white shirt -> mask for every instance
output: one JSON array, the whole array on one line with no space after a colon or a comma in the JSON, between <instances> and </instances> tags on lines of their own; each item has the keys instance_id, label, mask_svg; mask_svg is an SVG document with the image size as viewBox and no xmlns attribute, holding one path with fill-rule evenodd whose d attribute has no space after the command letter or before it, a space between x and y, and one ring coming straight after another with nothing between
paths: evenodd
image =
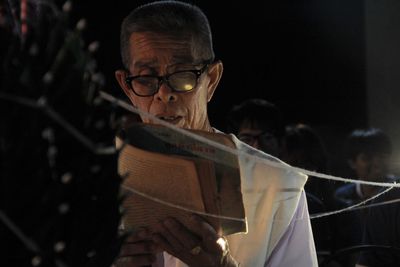
<instances>
[{"instance_id":1,"label":"white shirt","mask_svg":"<svg viewBox=\"0 0 400 267\"><path fill-rule=\"evenodd\" d=\"M260 266L277 267L309 267L318 266L314 243L305 195L303 188L308 176L292 170L271 166L255 158L250 158L244 155L239 157L239 162L241 178L241 186L245 210L248 223L248 233L231 235L227 237L231 255L243 267L256 267ZM232 135L233 140L238 150L247 152L258 157L270 160L282 166L289 166L279 160L271 156L253 148L242 142ZM182 262L168 254L164 252L164 266L170 267L187 266Z\"/></svg>"}]
</instances>

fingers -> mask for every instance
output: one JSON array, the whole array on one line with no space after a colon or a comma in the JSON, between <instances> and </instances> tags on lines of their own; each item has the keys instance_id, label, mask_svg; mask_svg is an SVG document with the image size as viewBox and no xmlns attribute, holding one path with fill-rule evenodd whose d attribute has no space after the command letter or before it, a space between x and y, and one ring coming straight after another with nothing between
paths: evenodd
<instances>
[{"instance_id":1,"label":"fingers","mask_svg":"<svg viewBox=\"0 0 400 267\"><path fill-rule=\"evenodd\" d=\"M120 257L125 257L134 256L140 254L149 254L153 253L152 241L143 241L142 242L132 243L127 243L122 246L120 253Z\"/></svg>"},{"instance_id":2,"label":"fingers","mask_svg":"<svg viewBox=\"0 0 400 267\"><path fill-rule=\"evenodd\" d=\"M152 238L155 243L160 245L162 247L168 251L168 250L172 250L177 252L182 251L184 247L184 243L182 243L178 237L179 233L175 231L171 228L170 232L169 227L174 224L178 224L177 222L171 223L159 222L155 228L155 233ZM178 228L178 226L174 225L175 228ZM166 225L171 225L169 226Z\"/></svg>"},{"instance_id":3,"label":"fingers","mask_svg":"<svg viewBox=\"0 0 400 267\"><path fill-rule=\"evenodd\" d=\"M194 234L187 229L182 224L177 221L173 219L168 219L164 221L164 223L168 230L176 235L178 239L183 245L185 247L190 249L196 246L200 243L200 241L199 237Z\"/></svg>"},{"instance_id":4,"label":"fingers","mask_svg":"<svg viewBox=\"0 0 400 267\"><path fill-rule=\"evenodd\" d=\"M147 254L148 255L137 255L134 257L122 257L117 259L115 263L115 266L118 267L135 267L152 265L155 261L156 259L155 255L151 255Z\"/></svg>"},{"instance_id":5,"label":"fingers","mask_svg":"<svg viewBox=\"0 0 400 267\"><path fill-rule=\"evenodd\" d=\"M172 218L168 218L160 223L157 227L157 232L160 233L153 236L153 240L158 243L164 247L168 247L176 252L179 252L185 250L191 249L196 246L200 243L200 238L188 230L185 226L176 220Z\"/></svg>"},{"instance_id":6,"label":"fingers","mask_svg":"<svg viewBox=\"0 0 400 267\"><path fill-rule=\"evenodd\" d=\"M115 263L116 267L133 267L138 266L151 265L156 259L156 247L152 240L150 240L150 236L148 230L141 230L134 234L130 235L122 246L119 257Z\"/></svg>"},{"instance_id":7,"label":"fingers","mask_svg":"<svg viewBox=\"0 0 400 267\"><path fill-rule=\"evenodd\" d=\"M230 258L234 261L232 257L229 254L229 248L228 243L225 237L219 236L215 229L206 221L201 217L196 215L192 215L191 220L193 221L193 225L197 228L196 230L201 234L203 242L203 246L206 247L209 252L213 253L220 263L225 262Z\"/></svg>"},{"instance_id":8,"label":"fingers","mask_svg":"<svg viewBox=\"0 0 400 267\"><path fill-rule=\"evenodd\" d=\"M151 253L152 251L152 242L149 240L150 238L149 232L145 229L141 229L137 233L129 235L122 247L120 253L120 257L125 257L134 255L139 254L144 254Z\"/></svg>"},{"instance_id":9,"label":"fingers","mask_svg":"<svg viewBox=\"0 0 400 267\"><path fill-rule=\"evenodd\" d=\"M146 229L145 228L138 230L136 233L129 235L125 242L126 243L132 243L145 240L150 240L151 238L150 232Z\"/></svg>"},{"instance_id":10,"label":"fingers","mask_svg":"<svg viewBox=\"0 0 400 267\"><path fill-rule=\"evenodd\" d=\"M229 254L228 244L224 238L219 236L214 228L205 220L201 217L195 215L191 218L190 229L186 228L183 224L173 218L169 218L159 223L156 233L152 236L154 243L155 243L164 250L178 258L190 266L219 266L224 262L225 262Z\"/></svg>"},{"instance_id":11,"label":"fingers","mask_svg":"<svg viewBox=\"0 0 400 267\"><path fill-rule=\"evenodd\" d=\"M218 235L215 229L206 220L199 216L193 215L191 221L188 225L189 229L180 222L173 218L168 218L161 222L152 230L152 234L145 229L140 231L128 237L121 250L120 255L116 263L116 267L133 267L137 266L150 265L156 261L156 252L163 250L180 259L187 264L194 267L213 266L221 266L229 257L229 252L226 241Z\"/></svg>"},{"instance_id":12,"label":"fingers","mask_svg":"<svg viewBox=\"0 0 400 267\"><path fill-rule=\"evenodd\" d=\"M217 241L220 237L219 236L215 230L209 223L199 216L195 215L192 215L191 219L193 223L193 227L195 227L194 231L201 234L201 236L204 246L209 250L213 252L221 252L221 247L217 242Z\"/></svg>"}]
</instances>

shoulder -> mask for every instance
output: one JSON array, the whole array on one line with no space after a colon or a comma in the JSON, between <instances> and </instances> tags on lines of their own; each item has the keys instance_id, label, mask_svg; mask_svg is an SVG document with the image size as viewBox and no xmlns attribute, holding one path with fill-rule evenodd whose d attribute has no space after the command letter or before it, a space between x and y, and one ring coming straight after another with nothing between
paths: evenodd
<instances>
[{"instance_id":1,"label":"shoulder","mask_svg":"<svg viewBox=\"0 0 400 267\"><path fill-rule=\"evenodd\" d=\"M356 188L355 184L353 183L349 183L351 184L346 184L337 188L335 192L335 195L344 195L349 194L355 192Z\"/></svg>"},{"instance_id":2,"label":"shoulder","mask_svg":"<svg viewBox=\"0 0 400 267\"><path fill-rule=\"evenodd\" d=\"M356 184L350 183L352 184L347 184L339 187L335 190L334 197L336 202L338 202L338 204L351 205L357 198L356 188Z\"/></svg>"}]
</instances>

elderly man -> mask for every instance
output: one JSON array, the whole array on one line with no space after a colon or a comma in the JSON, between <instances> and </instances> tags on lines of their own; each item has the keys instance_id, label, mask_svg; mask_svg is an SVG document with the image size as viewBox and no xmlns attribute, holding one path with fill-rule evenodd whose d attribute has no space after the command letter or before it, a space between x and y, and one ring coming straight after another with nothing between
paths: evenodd
<instances>
[{"instance_id":1,"label":"elderly man","mask_svg":"<svg viewBox=\"0 0 400 267\"><path fill-rule=\"evenodd\" d=\"M199 216L192 216L197 229L188 229L172 217L160 222L159 231L154 235L145 230L131 236L121 253L117 266L216 266L317 266L315 250L304 192L292 188L302 188L306 179L304 175L254 162L240 160L241 185L248 224L248 233L228 236L221 239L213 227ZM208 131L216 131L211 127L207 114L207 104L211 99L222 75L223 67L222 62L215 60L212 44L212 36L207 18L198 7L185 3L173 1L161 1L144 5L132 11L123 21L121 31L121 52L125 70L116 70L116 78L119 84L134 106L178 127ZM278 162L275 158L252 148L231 136L238 149ZM279 200L275 197L280 190L291 195ZM142 116L143 123L154 123L149 117ZM289 185L290 190L281 189L282 181Z\"/></svg>"}]
</instances>

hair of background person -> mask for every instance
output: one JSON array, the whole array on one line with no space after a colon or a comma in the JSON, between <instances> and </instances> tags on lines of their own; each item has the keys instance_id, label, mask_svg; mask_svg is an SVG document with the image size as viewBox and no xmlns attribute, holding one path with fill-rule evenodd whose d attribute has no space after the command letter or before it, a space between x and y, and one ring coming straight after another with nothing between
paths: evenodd
<instances>
[{"instance_id":1,"label":"hair of background person","mask_svg":"<svg viewBox=\"0 0 400 267\"><path fill-rule=\"evenodd\" d=\"M322 140L315 130L311 126L303 124L297 124L293 125L286 126L285 141L285 152L288 158L288 163L294 166L303 168L319 172L326 172L328 168L328 158L325 146Z\"/></svg>"},{"instance_id":2,"label":"hair of background person","mask_svg":"<svg viewBox=\"0 0 400 267\"><path fill-rule=\"evenodd\" d=\"M348 136L346 141L345 150L346 155L347 159L355 159L359 154L363 153L369 156L373 155L382 154L392 154L392 146L391 141L387 134L380 129L376 128L369 128L367 129L357 129L351 132Z\"/></svg>"},{"instance_id":3,"label":"hair of background person","mask_svg":"<svg viewBox=\"0 0 400 267\"><path fill-rule=\"evenodd\" d=\"M279 139L283 137L284 133L284 127L283 116L281 110L274 104L267 101L263 99L255 98L251 98L253 99L248 99L237 105L232 108L228 114L227 119L228 126L227 124L228 131L237 134L241 126L246 125L252 127L256 127L264 131L268 131L269 132Z\"/></svg>"}]
</instances>

